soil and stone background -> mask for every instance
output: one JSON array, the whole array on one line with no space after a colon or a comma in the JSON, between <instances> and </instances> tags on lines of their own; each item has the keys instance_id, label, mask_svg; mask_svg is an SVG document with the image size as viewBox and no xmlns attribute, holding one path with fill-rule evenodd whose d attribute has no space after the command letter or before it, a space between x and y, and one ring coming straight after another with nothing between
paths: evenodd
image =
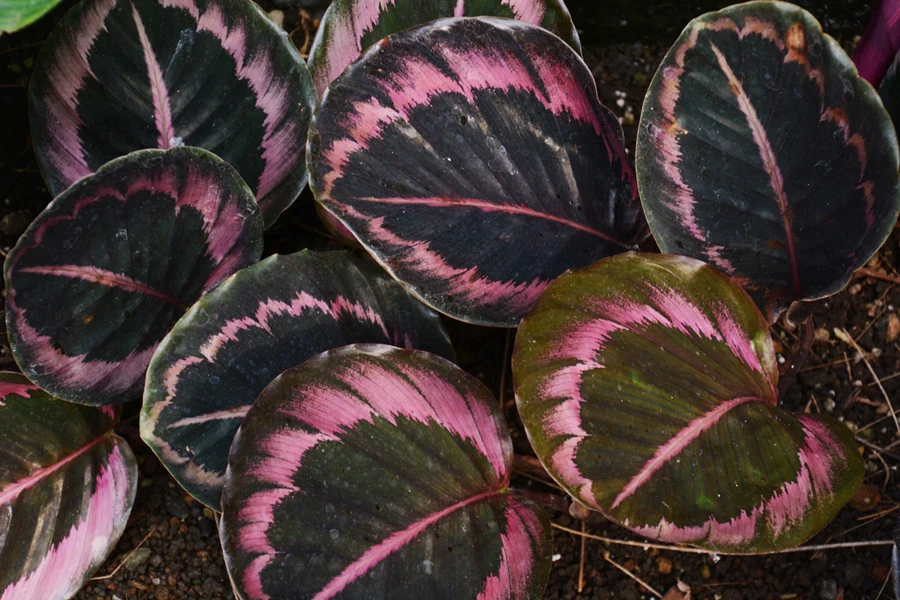
<instances>
[{"instance_id":1,"label":"soil and stone background","mask_svg":"<svg viewBox=\"0 0 900 600\"><path fill-rule=\"evenodd\" d=\"M894 598L890 583L890 546L868 543L889 540L900 509L900 433L889 412L888 399L900 397L900 234L897 229L879 253L843 292L815 306L816 339L809 357L783 404L791 411L830 412L856 432L867 470L862 491L811 544L858 543L857 547L761 556L714 556L608 543L554 529L554 564L544 598L594 600L651 598L665 594L682 582L693 598L714 600L763 599L865 599ZM128 407L120 432L132 443L140 464L140 485L128 528L105 564L78 595L78 600L161 600L233 598L218 540L214 515L180 489L138 436L136 405ZM620 117L632 156L643 94L666 50L690 18L729 3L713 0L568 0L585 45L585 59L595 75L602 101ZM28 131L27 92L30 70L49 31L72 4L70 0L41 21L19 33L0 37L0 251L3 256L50 199L36 166ZM456 345L461 366L483 380L505 403L518 454L530 452L515 410L508 365L512 334L506 330L475 327L447 320L447 326ZM334 247L313 209L309 191L267 233L266 254ZM875 2L867 0L805 0L798 3L809 9L848 51L864 29ZM282 23L303 53L307 51L323 8L316 0L262 0L263 7ZM615 540L645 541L595 514L584 523L558 511L550 516L557 525ZM779 325L774 331L780 361L789 359L798 344L798 333ZM0 369L17 369L3 335L0 344ZM555 489L522 475L513 485L545 492Z\"/></svg>"}]
</instances>

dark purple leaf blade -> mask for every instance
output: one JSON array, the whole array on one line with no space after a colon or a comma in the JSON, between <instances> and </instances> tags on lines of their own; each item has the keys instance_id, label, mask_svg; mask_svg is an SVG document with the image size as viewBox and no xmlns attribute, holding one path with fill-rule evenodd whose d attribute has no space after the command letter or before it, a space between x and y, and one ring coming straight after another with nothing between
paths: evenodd
<instances>
[{"instance_id":1,"label":"dark purple leaf blade","mask_svg":"<svg viewBox=\"0 0 900 600\"><path fill-rule=\"evenodd\" d=\"M123 532L135 497L138 466L127 443L112 432L115 411L109 408L99 409L64 402L50 396L19 374L0 372L0 566L0 596L5 600L64 600L73 596L105 559Z\"/></svg>"},{"instance_id":2,"label":"dark purple leaf blade","mask_svg":"<svg viewBox=\"0 0 900 600\"><path fill-rule=\"evenodd\" d=\"M559 36L580 54L581 45L567 8L561 0L390 0L374 3L357 0L336 0L330 4L318 28L316 37L310 50L309 67L318 92L321 96L330 83L335 79L366 49L387 36L443 18L487 16L511 18L543 27Z\"/></svg>"},{"instance_id":3,"label":"dark purple leaf blade","mask_svg":"<svg viewBox=\"0 0 900 600\"><path fill-rule=\"evenodd\" d=\"M519 411L533 448L550 474L583 504L648 537L674 543L690 543L719 552L740 553L768 552L798 545L822 529L853 496L862 480L863 468L852 433L845 425L821 415L792 415L777 406L777 365L768 326L749 296L731 280L705 263L681 256L630 253L602 260L590 267L563 275L549 287L533 313L524 319L517 335L513 359L513 376Z\"/></svg>"},{"instance_id":4,"label":"dark purple leaf blade","mask_svg":"<svg viewBox=\"0 0 900 600\"><path fill-rule=\"evenodd\" d=\"M42 388L63 399L84 404L108 405L140 397L145 372L156 346L191 304L229 275L259 259L262 249L262 220L251 193L232 167L202 149L181 148L139 151L113 161L62 193L37 217L8 256L4 266L7 294L6 320L14 357L24 373Z\"/></svg>"},{"instance_id":5,"label":"dark purple leaf blade","mask_svg":"<svg viewBox=\"0 0 900 600\"><path fill-rule=\"evenodd\" d=\"M370 50L333 83L318 109L310 133L311 187L320 203L343 222L376 260L426 304L457 319L485 325L514 326L529 311L548 282L570 267L584 266L604 256L630 249L646 235L632 173L623 145L621 128L612 113L599 103L593 78L579 56L558 38L537 26L501 19L469 18L443 20L392 36Z\"/></svg>"},{"instance_id":6,"label":"dark purple leaf blade","mask_svg":"<svg viewBox=\"0 0 900 600\"><path fill-rule=\"evenodd\" d=\"M895 55L900 49L900 0L881 0L875 10L871 19L854 52L853 61L859 71L859 75L871 83L875 88L879 86Z\"/></svg>"},{"instance_id":7,"label":"dark purple leaf blade","mask_svg":"<svg viewBox=\"0 0 900 600\"><path fill-rule=\"evenodd\" d=\"M215 153L235 168L253 191L268 227L296 198L306 183L305 148L307 130L316 99L311 77L292 41L255 3L244 0L213 0L201 3L185 0L85 0L65 16L43 46L31 83L30 110L33 143L41 170L53 196L114 158L136 150L184 145L200 147Z\"/></svg>"},{"instance_id":8,"label":"dark purple leaf blade","mask_svg":"<svg viewBox=\"0 0 900 600\"><path fill-rule=\"evenodd\" d=\"M794 301L818 299L834 293L877 251L893 227L900 205L897 140L877 93L857 74L847 55L808 12L782 2L751 2L699 17L690 23L663 61L649 88L639 129L636 164L642 200L650 227L662 251L683 254L709 262L742 283L772 323Z\"/></svg>"},{"instance_id":9,"label":"dark purple leaf blade","mask_svg":"<svg viewBox=\"0 0 900 600\"><path fill-rule=\"evenodd\" d=\"M194 498L221 512L221 492L231 442L247 410L261 392L278 374L324 351L353 343L382 343L428 351L453 359L454 351L437 314L411 297L378 267L344 252L302 252L292 255L271 257L238 273L201 299L178 323L159 348L149 368L144 395L141 429L144 439L179 482Z\"/></svg>"},{"instance_id":10,"label":"dark purple leaf blade","mask_svg":"<svg viewBox=\"0 0 900 600\"><path fill-rule=\"evenodd\" d=\"M381 345L355 345L324 353L276 378L250 410L233 444L223 499L222 539L229 573L244 599L330 598L540 598L549 572L550 524L541 509L508 490L512 453L511 440L495 400L482 384L447 361L424 352L402 350Z\"/></svg>"}]
</instances>

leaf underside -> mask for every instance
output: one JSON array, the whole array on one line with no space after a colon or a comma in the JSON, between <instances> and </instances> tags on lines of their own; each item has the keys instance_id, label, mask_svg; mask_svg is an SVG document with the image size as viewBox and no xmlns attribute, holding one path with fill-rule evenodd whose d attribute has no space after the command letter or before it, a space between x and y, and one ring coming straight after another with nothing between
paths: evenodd
<instances>
[{"instance_id":1,"label":"leaf underside","mask_svg":"<svg viewBox=\"0 0 900 600\"><path fill-rule=\"evenodd\" d=\"M643 535L672 543L691 543L720 552L749 553L766 552L798 545L820 530L854 494L862 479L862 466L851 432L843 425L826 417L807 415L792 416L777 406L777 365L766 322L745 292L717 270L691 258L669 255L626 254L603 260L589 268L565 274L550 286L533 313L522 321L513 356L513 375L520 414L537 455L554 478L578 500Z\"/></svg>"},{"instance_id":2,"label":"leaf underside","mask_svg":"<svg viewBox=\"0 0 900 600\"><path fill-rule=\"evenodd\" d=\"M19 374L0 372L0 565L0 596L5 600L65 600L73 596L105 559L123 532L135 497L138 465L127 443L112 433L115 413L112 409L97 409L64 402L50 396Z\"/></svg>"},{"instance_id":3,"label":"leaf underside","mask_svg":"<svg viewBox=\"0 0 900 600\"><path fill-rule=\"evenodd\" d=\"M146 369L157 345L190 305L230 274L258 260L262 250L262 220L249 189L231 167L205 150L184 147L167 150L142 150L115 160L62 193L37 217L8 256L4 266L7 294L7 323L13 354L23 373L46 390L63 399L84 404L109 405L140 397Z\"/></svg>"},{"instance_id":4,"label":"leaf underside","mask_svg":"<svg viewBox=\"0 0 900 600\"><path fill-rule=\"evenodd\" d=\"M437 314L412 298L377 266L344 252L302 252L286 256L273 256L234 275L200 300L176 325L155 353L146 381L141 426L142 436L182 486L198 500L221 512L221 495L229 449L242 418L263 389L282 372L324 351L353 343L382 343L425 350L453 359L454 352Z\"/></svg>"},{"instance_id":5,"label":"leaf underside","mask_svg":"<svg viewBox=\"0 0 900 600\"><path fill-rule=\"evenodd\" d=\"M38 163L53 196L113 159L139 149L165 149L182 145L200 147L216 154L236 169L257 198L267 227L294 201L306 183L305 150L307 130L316 99L311 77L292 41L253 1L241 0L86 0L67 13L44 44L34 69L29 96L32 137Z\"/></svg>"},{"instance_id":6,"label":"leaf underside","mask_svg":"<svg viewBox=\"0 0 900 600\"><path fill-rule=\"evenodd\" d=\"M512 452L508 431L492 397L482 384L445 360L423 352L412 352L381 345L355 345L322 354L277 378L250 409L232 447L223 499L222 538L228 569L240 593L245 599L334 598L481 598L540 599L549 572L550 524L541 509L507 490Z\"/></svg>"},{"instance_id":7,"label":"leaf underside","mask_svg":"<svg viewBox=\"0 0 900 600\"><path fill-rule=\"evenodd\" d=\"M648 90L639 131L636 163L641 196L650 227L662 251L683 254L709 262L739 281L746 288L771 323L794 301L822 298L842 289L852 274L874 254L890 233L900 208L897 141L890 122L873 88L858 76L851 60L808 12L783 2L751 2L699 17L688 25L662 63Z\"/></svg>"},{"instance_id":8,"label":"leaf underside","mask_svg":"<svg viewBox=\"0 0 900 600\"><path fill-rule=\"evenodd\" d=\"M366 249L417 297L444 314L473 323L512 327L531 309L548 282L569 268L584 266L604 256L627 250L644 237L645 229L631 169L622 144L622 132L613 114L599 103L590 70L570 47L540 27L503 19L471 18L443 20L392 36L370 50L331 85L318 110L310 132L310 183L318 201L343 222Z\"/></svg>"}]
</instances>

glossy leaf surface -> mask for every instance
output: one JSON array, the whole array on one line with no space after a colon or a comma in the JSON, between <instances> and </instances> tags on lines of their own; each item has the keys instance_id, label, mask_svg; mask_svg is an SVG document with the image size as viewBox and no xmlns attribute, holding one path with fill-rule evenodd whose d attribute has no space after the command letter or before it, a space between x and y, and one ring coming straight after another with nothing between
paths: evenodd
<instances>
[{"instance_id":1,"label":"glossy leaf surface","mask_svg":"<svg viewBox=\"0 0 900 600\"><path fill-rule=\"evenodd\" d=\"M853 59L861 77L870 82L873 86L878 87L900 48L900 0L880 0L865 31L855 49Z\"/></svg>"},{"instance_id":2,"label":"glossy leaf surface","mask_svg":"<svg viewBox=\"0 0 900 600\"><path fill-rule=\"evenodd\" d=\"M123 532L135 497L137 478L137 465L127 442L112 433L115 413L111 408L100 409L76 405L51 397L18 373L0 373L0 566L0 597L4 600L64 600L73 596L105 559Z\"/></svg>"},{"instance_id":3,"label":"glossy leaf surface","mask_svg":"<svg viewBox=\"0 0 900 600\"><path fill-rule=\"evenodd\" d=\"M551 285L532 314L523 320L514 346L513 375L520 414L536 453L553 477L580 501L645 536L675 543L691 543L722 552L765 552L800 544L827 524L855 492L862 480L862 465L851 431L828 417L789 414L777 406L777 365L766 322L744 291L714 268L688 257L628 253L564 275Z\"/></svg>"},{"instance_id":4,"label":"glossy leaf surface","mask_svg":"<svg viewBox=\"0 0 900 600\"><path fill-rule=\"evenodd\" d=\"M177 324L158 350L148 372L141 426L143 437L183 487L203 503L221 512L220 500L229 448L242 419L265 386L282 372L324 351L353 343L381 343L426 350L453 359L454 351L437 314L411 297L378 267L344 252L302 252L286 256L273 256L238 273L198 302Z\"/></svg>"},{"instance_id":5,"label":"glossy leaf surface","mask_svg":"<svg viewBox=\"0 0 900 600\"><path fill-rule=\"evenodd\" d=\"M794 301L822 298L838 291L882 244L894 225L900 205L897 143L893 128L874 89L858 76L847 55L807 11L782 2L751 2L699 17L690 23L661 64L646 97L639 132L636 161L642 200L650 227L661 249L707 261L742 283L771 322Z\"/></svg>"},{"instance_id":6,"label":"glossy leaf surface","mask_svg":"<svg viewBox=\"0 0 900 600\"><path fill-rule=\"evenodd\" d=\"M645 230L630 166L622 144L622 132L613 114L599 103L592 75L578 55L558 38L538 27L510 20L481 18L444 20L393 36L369 51L334 82L320 105L310 132L311 186L319 202L338 217L385 268L427 304L455 318L479 324L513 326L529 311L548 282L570 267L584 266L604 256L626 250L643 237Z\"/></svg>"},{"instance_id":7,"label":"glossy leaf surface","mask_svg":"<svg viewBox=\"0 0 900 600\"><path fill-rule=\"evenodd\" d=\"M139 151L105 165L97 173L76 183L54 201L37 217L7 257L4 267L7 289L7 325L14 355L23 372L42 388L66 400L88 404L112 404L140 397L145 373L156 346L192 303L232 273L259 260L262 248L262 221L249 189L231 167L208 152L194 148Z\"/></svg>"},{"instance_id":8,"label":"glossy leaf surface","mask_svg":"<svg viewBox=\"0 0 900 600\"><path fill-rule=\"evenodd\" d=\"M540 26L556 34L580 54L581 45L567 8L561 0L387 0L375 3L358 0L334 0L321 21L314 43L310 50L309 67L319 94L323 94L328 85L335 79L366 49L387 36L442 18L488 16L510 18Z\"/></svg>"},{"instance_id":9,"label":"glossy leaf surface","mask_svg":"<svg viewBox=\"0 0 900 600\"><path fill-rule=\"evenodd\" d=\"M27 26L36 21L58 4L60 0L0 0L0 33L9 32L14 32Z\"/></svg>"},{"instance_id":10,"label":"glossy leaf surface","mask_svg":"<svg viewBox=\"0 0 900 600\"><path fill-rule=\"evenodd\" d=\"M316 99L311 77L292 41L256 4L247 0L85 0L64 17L44 45L31 81L30 108L33 144L44 177L53 196L114 158L140 149L194 146L209 150L235 167L257 199L267 226L296 199L306 182L305 149L307 128Z\"/></svg>"},{"instance_id":11,"label":"glossy leaf surface","mask_svg":"<svg viewBox=\"0 0 900 600\"><path fill-rule=\"evenodd\" d=\"M378 345L355 345L322 354L276 378L251 408L232 447L223 499L222 539L229 571L242 597L249 599L339 598L540 599L550 569L550 524L542 510L507 489L512 461L511 440L495 400L481 383L439 356Z\"/></svg>"}]
</instances>

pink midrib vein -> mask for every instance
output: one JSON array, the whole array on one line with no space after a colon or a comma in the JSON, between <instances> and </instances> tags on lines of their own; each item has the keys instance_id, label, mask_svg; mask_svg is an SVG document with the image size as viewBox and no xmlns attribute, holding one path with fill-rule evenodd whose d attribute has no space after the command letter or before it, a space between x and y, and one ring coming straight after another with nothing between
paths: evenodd
<instances>
[{"instance_id":1,"label":"pink midrib vein","mask_svg":"<svg viewBox=\"0 0 900 600\"><path fill-rule=\"evenodd\" d=\"M180 301L143 283L123 275L98 268L78 265L49 265L45 266L26 267L19 270L26 273L75 278L114 288L119 288L134 292L141 293L155 297L177 306L185 306Z\"/></svg>"},{"instance_id":2,"label":"pink midrib vein","mask_svg":"<svg viewBox=\"0 0 900 600\"><path fill-rule=\"evenodd\" d=\"M111 432L107 432L107 434L102 436L61 460L47 467L38 470L28 477L5 489L0 494L0 505L6 504L17 496L23 491L31 487L41 480L52 474L91 450L96 446L110 437Z\"/></svg>"},{"instance_id":3,"label":"pink midrib vein","mask_svg":"<svg viewBox=\"0 0 900 600\"><path fill-rule=\"evenodd\" d=\"M625 249L629 250L633 247L620 241L605 233L580 223L561 217L541 212L527 207L493 203L478 199L465 198L461 199L441 198L393 198L359 197L354 200L365 202L382 204L426 206L433 206L441 208L473 208L487 212L499 212L536 218L558 223L600 238Z\"/></svg>"},{"instance_id":4,"label":"pink midrib vein","mask_svg":"<svg viewBox=\"0 0 900 600\"><path fill-rule=\"evenodd\" d=\"M653 456L625 486L615 499L610 508L614 509L633 494L650 479L650 477L681 452L705 431L717 423L728 412L738 406L750 402L758 401L766 402L758 397L749 396L737 398L724 402L711 411L691 421L665 444L659 448Z\"/></svg>"},{"instance_id":5,"label":"pink midrib vein","mask_svg":"<svg viewBox=\"0 0 900 600\"><path fill-rule=\"evenodd\" d=\"M760 154L780 211L785 232L785 239L790 261L795 295L801 298L801 287L789 205L784 188L784 181L773 150L766 133L765 129L758 116L753 105L723 54L714 43L709 44L735 95L740 109L747 119L754 141L760 150Z\"/></svg>"},{"instance_id":6,"label":"pink midrib vein","mask_svg":"<svg viewBox=\"0 0 900 600\"><path fill-rule=\"evenodd\" d=\"M158 144L161 149L169 149L170 141L173 137L171 112L166 85L162 71L157 61L141 18L135 6L132 3L132 11L139 38L142 48L146 65L154 107L154 115L159 134Z\"/></svg>"},{"instance_id":7,"label":"pink midrib vein","mask_svg":"<svg viewBox=\"0 0 900 600\"><path fill-rule=\"evenodd\" d=\"M467 506L495 496L502 495L500 491L491 491L480 494L459 502L414 523L402 531L396 532L376 546L370 549L322 588L313 598L313 600L327 600L333 597L381 561L388 555L411 541L428 526L453 513Z\"/></svg>"}]
</instances>

